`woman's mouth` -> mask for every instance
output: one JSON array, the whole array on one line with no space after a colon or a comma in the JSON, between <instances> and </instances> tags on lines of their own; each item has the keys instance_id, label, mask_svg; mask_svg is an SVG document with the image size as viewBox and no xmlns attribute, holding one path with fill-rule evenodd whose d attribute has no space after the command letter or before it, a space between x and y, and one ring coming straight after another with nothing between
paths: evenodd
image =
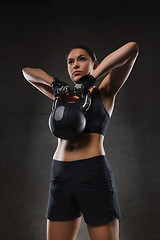
<instances>
[{"instance_id":1,"label":"woman's mouth","mask_svg":"<svg viewBox=\"0 0 160 240\"><path fill-rule=\"evenodd\" d=\"M76 71L72 74L75 76L76 76L80 75L81 71Z\"/></svg>"}]
</instances>

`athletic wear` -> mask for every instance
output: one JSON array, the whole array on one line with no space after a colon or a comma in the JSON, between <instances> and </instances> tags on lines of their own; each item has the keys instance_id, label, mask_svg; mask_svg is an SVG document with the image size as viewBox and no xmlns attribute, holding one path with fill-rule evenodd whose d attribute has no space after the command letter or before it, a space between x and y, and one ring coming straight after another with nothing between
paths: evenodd
<instances>
[{"instance_id":1,"label":"athletic wear","mask_svg":"<svg viewBox=\"0 0 160 240\"><path fill-rule=\"evenodd\" d=\"M96 80L92 75L88 74L84 76L83 76L78 80L73 89L76 93L76 94L83 93L85 94L88 93L90 88L93 87L96 81Z\"/></svg>"},{"instance_id":2,"label":"athletic wear","mask_svg":"<svg viewBox=\"0 0 160 240\"><path fill-rule=\"evenodd\" d=\"M51 180L49 190L49 194L48 205L46 214L46 218L51 220L60 221L64 221L73 219L79 217L83 214L84 220L86 223L94 225L100 225L108 222L113 220L115 212L117 218L119 219L121 215L117 194L114 177L111 169L108 162L106 155L98 155L90 158L72 161L61 161L53 159L52 164L51 176Z\"/></svg>"},{"instance_id":3,"label":"athletic wear","mask_svg":"<svg viewBox=\"0 0 160 240\"><path fill-rule=\"evenodd\" d=\"M100 225L112 221L115 213L117 218L121 218L121 214L119 204L115 182L113 174L108 162L106 155L100 155L84 159L69 161L61 161L53 159L52 162L51 179L49 189L49 195L46 216L46 218L52 221L64 221L74 219L83 215L85 223L95 225ZM86 126L83 132L90 133L97 133L105 135L106 128L110 117L103 104L99 90L96 86L91 93L92 104L86 114ZM84 105L84 101L80 102L74 103L67 103L72 104L79 106Z\"/></svg>"},{"instance_id":4,"label":"athletic wear","mask_svg":"<svg viewBox=\"0 0 160 240\"><path fill-rule=\"evenodd\" d=\"M92 91L91 95L91 99L92 99L91 105L85 116L86 116L86 126L83 132L90 133L98 133L104 135L105 135L106 129L110 118L108 113L105 108L101 98L101 97L98 86L97 88L96 86Z\"/></svg>"},{"instance_id":5,"label":"athletic wear","mask_svg":"<svg viewBox=\"0 0 160 240\"><path fill-rule=\"evenodd\" d=\"M70 86L63 82L58 80L57 78L54 78L54 80L51 84L51 85L54 95L55 96L60 95L58 96L64 95L66 91L69 91L71 94L71 91Z\"/></svg>"}]
</instances>

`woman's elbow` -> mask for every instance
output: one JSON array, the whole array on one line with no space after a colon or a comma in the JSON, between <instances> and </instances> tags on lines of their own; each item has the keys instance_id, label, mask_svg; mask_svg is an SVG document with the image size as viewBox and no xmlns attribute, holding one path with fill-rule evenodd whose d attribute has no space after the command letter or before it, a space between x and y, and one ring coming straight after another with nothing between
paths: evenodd
<instances>
[{"instance_id":1,"label":"woman's elbow","mask_svg":"<svg viewBox=\"0 0 160 240\"><path fill-rule=\"evenodd\" d=\"M22 71L22 73L24 77L27 81L29 81L28 77L29 77L27 72L27 68L23 68Z\"/></svg>"},{"instance_id":2,"label":"woman's elbow","mask_svg":"<svg viewBox=\"0 0 160 240\"><path fill-rule=\"evenodd\" d=\"M132 42L133 48L134 48L134 52L138 53L139 51L138 44L136 42Z\"/></svg>"},{"instance_id":3,"label":"woman's elbow","mask_svg":"<svg viewBox=\"0 0 160 240\"><path fill-rule=\"evenodd\" d=\"M132 58L136 58L138 56L139 52L138 44L137 43L133 41L134 42L129 42L130 47L131 51L131 56Z\"/></svg>"},{"instance_id":4,"label":"woman's elbow","mask_svg":"<svg viewBox=\"0 0 160 240\"><path fill-rule=\"evenodd\" d=\"M26 67L24 68L22 68L22 72L26 72L28 68L29 69L30 68Z\"/></svg>"}]
</instances>

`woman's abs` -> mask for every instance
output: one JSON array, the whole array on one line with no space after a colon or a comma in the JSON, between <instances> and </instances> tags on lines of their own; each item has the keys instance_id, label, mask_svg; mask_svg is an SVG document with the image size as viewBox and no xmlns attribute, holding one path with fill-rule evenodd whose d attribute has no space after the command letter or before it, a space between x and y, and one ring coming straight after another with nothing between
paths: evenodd
<instances>
[{"instance_id":1,"label":"woman's abs","mask_svg":"<svg viewBox=\"0 0 160 240\"><path fill-rule=\"evenodd\" d=\"M53 156L53 159L61 161L71 161L83 159L88 158L95 156L101 155L105 155L105 150L104 152L103 144L104 136L96 133L84 133L86 134L82 134L78 139L74 141L70 141L61 139L58 139L58 145L56 150Z\"/></svg>"}]
</instances>

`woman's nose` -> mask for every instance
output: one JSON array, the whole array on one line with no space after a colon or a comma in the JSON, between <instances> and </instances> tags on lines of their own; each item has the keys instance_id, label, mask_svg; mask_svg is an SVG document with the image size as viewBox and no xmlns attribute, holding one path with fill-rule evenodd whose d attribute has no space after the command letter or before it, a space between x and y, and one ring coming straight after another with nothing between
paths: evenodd
<instances>
[{"instance_id":1,"label":"woman's nose","mask_svg":"<svg viewBox=\"0 0 160 240\"><path fill-rule=\"evenodd\" d=\"M75 61L74 64L74 66L72 66L76 69L79 68L79 64L78 61Z\"/></svg>"}]
</instances>

